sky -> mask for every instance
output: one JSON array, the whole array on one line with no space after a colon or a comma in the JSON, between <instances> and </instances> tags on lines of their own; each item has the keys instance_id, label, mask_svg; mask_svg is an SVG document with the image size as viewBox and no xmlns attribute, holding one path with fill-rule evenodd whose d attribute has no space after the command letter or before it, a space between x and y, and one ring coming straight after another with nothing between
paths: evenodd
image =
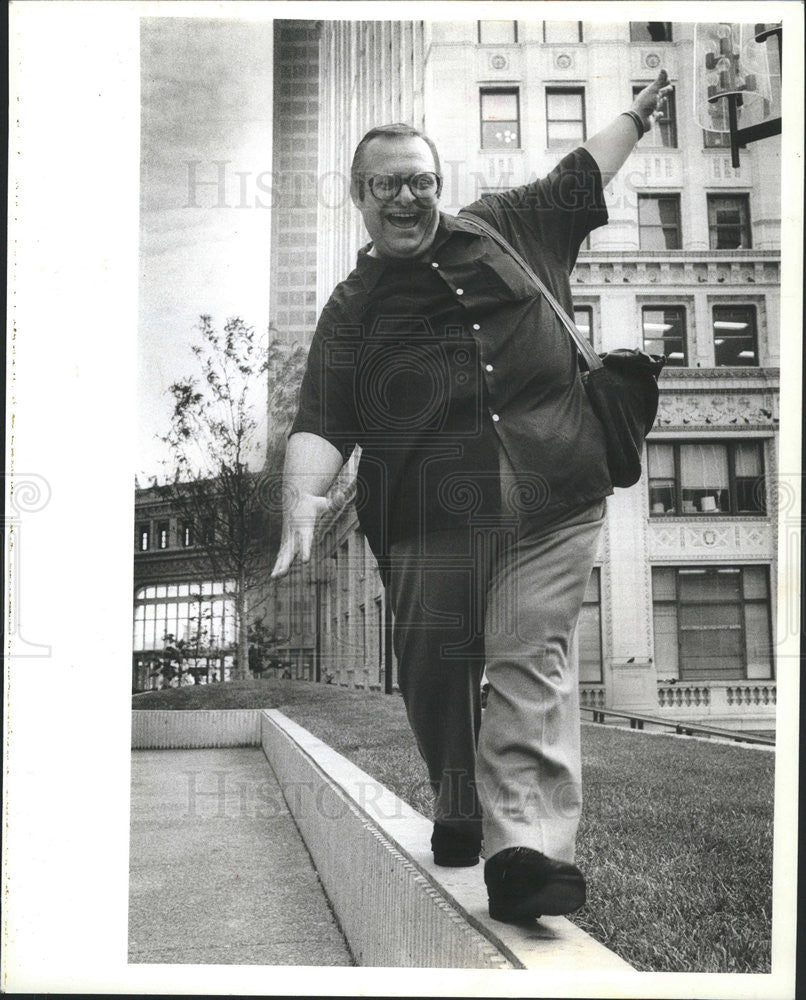
<instances>
[{"instance_id":1,"label":"sky","mask_svg":"<svg viewBox=\"0 0 806 1000\"><path fill-rule=\"evenodd\" d=\"M143 486L153 474L163 478L170 453L157 437L167 432L171 408L167 388L171 383L196 371L189 348L200 314L210 314L219 329L228 317L238 315L264 336L269 318L270 214L260 188L260 175L271 169L272 101L272 27L271 22L153 17L141 22L141 166L139 312L137 358L137 451L134 471Z\"/></svg>"}]
</instances>

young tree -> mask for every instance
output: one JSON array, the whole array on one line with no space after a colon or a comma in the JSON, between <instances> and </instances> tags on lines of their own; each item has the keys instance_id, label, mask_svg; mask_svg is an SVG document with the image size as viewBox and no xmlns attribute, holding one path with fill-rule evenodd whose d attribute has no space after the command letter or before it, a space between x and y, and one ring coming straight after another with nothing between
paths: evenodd
<instances>
[{"instance_id":1,"label":"young tree","mask_svg":"<svg viewBox=\"0 0 806 1000\"><path fill-rule=\"evenodd\" d=\"M266 505L270 517L269 530L269 563L273 563L279 548L282 523L282 473L287 437L296 413L299 390L307 358L307 349L298 343L290 345L284 343L277 337L278 331L270 326L269 333L270 339L266 359L269 423L266 436L265 487Z\"/></svg>"},{"instance_id":2,"label":"young tree","mask_svg":"<svg viewBox=\"0 0 806 1000\"><path fill-rule=\"evenodd\" d=\"M261 616L250 625L248 634L250 669L255 675L262 676L266 670L274 670L276 676L276 671L282 667L282 662L276 654L277 647L284 642L288 642L288 636L280 636L275 629L266 625Z\"/></svg>"},{"instance_id":3,"label":"young tree","mask_svg":"<svg viewBox=\"0 0 806 1000\"><path fill-rule=\"evenodd\" d=\"M283 457L285 432L292 419L305 353L298 345L290 348L261 344L250 326L238 317L228 319L219 333L208 315L200 316L197 341L191 347L199 372L169 386L173 407L169 431L162 439L172 448L173 470L172 480L158 489L190 526L192 545L204 556L205 568L217 579L232 581L231 597L235 608L236 677L248 678L248 612L262 597L279 528L268 506L268 483Z\"/></svg>"},{"instance_id":4,"label":"young tree","mask_svg":"<svg viewBox=\"0 0 806 1000\"><path fill-rule=\"evenodd\" d=\"M207 643L205 629L200 629L186 639L177 639L173 633L166 633L163 638L164 646L162 651L155 659L151 675L160 677L160 688L177 686L182 687L187 683L200 683L200 674L207 675L209 668L206 658L202 655ZM198 667L201 659L206 663L203 668Z\"/></svg>"}]
</instances>

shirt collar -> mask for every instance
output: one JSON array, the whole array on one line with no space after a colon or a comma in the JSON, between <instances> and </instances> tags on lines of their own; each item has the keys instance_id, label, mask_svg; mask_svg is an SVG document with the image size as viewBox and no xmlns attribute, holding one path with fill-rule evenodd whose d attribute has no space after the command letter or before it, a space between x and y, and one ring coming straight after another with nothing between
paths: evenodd
<instances>
[{"instance_id":1,"label":"shirt collar","mask_svg":"<svg viewBox=\"0 0 806 1000\"><path fill-rule=\"evenodd\" d=\"M396 261L386 258L378 258L370 256L368 252L373 243L368 243L358 251L356 269L368 293L372 292L387 268L395 265ZM440 212L440 217L435 237L429 252L424 259L429 260L431 255L442 247L454 232L461 232L476 238L481 238L483 234L470 225L466 224L461 218Z\"/></svg>"}]
</instances>

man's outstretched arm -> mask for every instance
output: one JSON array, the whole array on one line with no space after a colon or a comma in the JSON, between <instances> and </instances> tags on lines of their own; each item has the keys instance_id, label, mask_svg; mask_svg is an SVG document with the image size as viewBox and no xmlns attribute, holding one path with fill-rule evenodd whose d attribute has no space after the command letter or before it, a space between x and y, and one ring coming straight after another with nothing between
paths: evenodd
<instances>
[{"instance_id":1,"label":"man's outstretched arm","mask_svg":"<svg viewBox=\"0 0 806 1000\"><path fill-rule=\"evenodd\" d=\"M623 165L639 138L635 121L625 114L621 114L612 122L589 139L583 145L597 162L602 178L603 187L607 184ZM656 79L636 96L632 109L640 118L646 129L657 116L667 96L673 90L665 70L661 70Z\"/></svg>"},{"instance_id":2,"label":"man's outstretched arm","mask_svg":"<svg viewBox=\"0 0 806 1000\"><path fill-rule=\"evenodd\" d=\"M313 537L318 517L329 508L325 494L343 465L342 453L327 440L313 433L299 432L291 435L288 441L283 476L283 523L280 549L270 577L275 578L283 576L289 569L297 553L304 563L310 559Z\"/></svg>"}]
</instances>

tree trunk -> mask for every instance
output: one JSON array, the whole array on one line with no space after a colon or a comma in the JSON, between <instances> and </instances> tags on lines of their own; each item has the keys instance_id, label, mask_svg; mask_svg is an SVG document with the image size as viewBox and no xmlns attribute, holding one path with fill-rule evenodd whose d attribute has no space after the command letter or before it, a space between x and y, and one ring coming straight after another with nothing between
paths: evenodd
<instances>
[{"instance_id":1,"label":"tree trunk","mask_svg":"<svg viewBox=\"0 0 806 1000\"><path fill-rule=\"evenodd\" d=\"M237 637L236 666L236 678L243 680L248 679L249 675L248 662L248 631L247 608L247 591L245 570L242 566L239 572L236 599Z\"/></svg>"}]
</instances>

